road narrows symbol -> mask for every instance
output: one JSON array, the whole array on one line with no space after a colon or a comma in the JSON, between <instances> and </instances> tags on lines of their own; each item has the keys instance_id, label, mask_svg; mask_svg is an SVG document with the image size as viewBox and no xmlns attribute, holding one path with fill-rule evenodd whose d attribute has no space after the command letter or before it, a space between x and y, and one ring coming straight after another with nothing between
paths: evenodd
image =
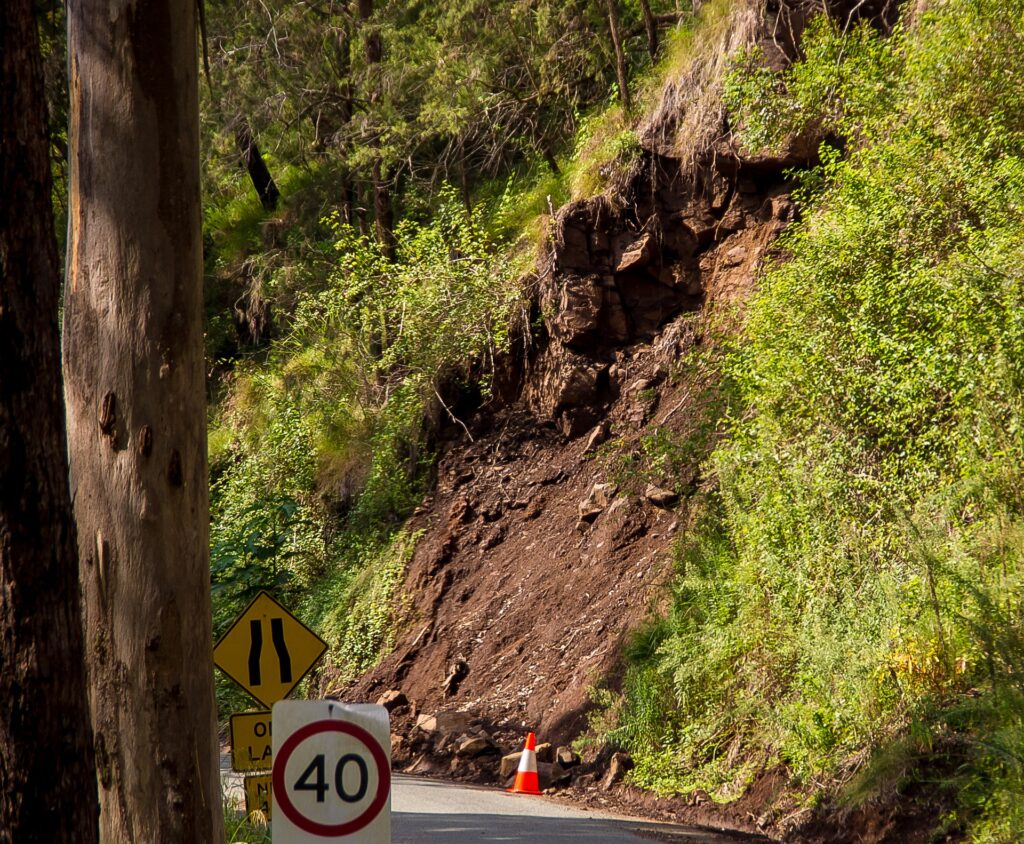
<instances>
[{"instance_id":1,"label":"road narrows symbol","mask_svg":"<svg viewBox=\"0 0 1024 844\"><path fill-rule=\"evenodd\" d=\"M265 591L260 591L218 641L214 649L214 663L227 675L245 689L258 701L267 707L288 696L327 650L327 644Z\"/></svg>"},{"instance_id":2,"label":"road narrows symbol","mask_svg":"<svg viewBox=\"0 0 1024 844\"><path fill-rule=\"evenodd\" d=\"M280 618L271 618L271 637L277 653L280 665L280 678L282 683L290 683L292 680L292 673L290 656L286 646L283 627L283 620Z\"/></svg>"},{"instance_id":3,"label":"road narrows symbol","mask_svg":"<svg viewBox=\"0 0 1024 844\"><path fill-rule=\"evenodd\" d=\"M253 686L262 686L261 661L263 642L262 619L252 619L250 623L250 648L248 660L249 683ZM286 644L282 618L270 618L271 638L279 661L280 683L292 683L292 669L291 658Z\"/></svg>"},{"instance_id":4,"label":"road narrows symbol","mask_svg":"<svg viewBox=\"0 0 1024 844\"><path fill-rule=\"evenodd\" d=\"M250 684L254 686L261 686L261 675L260 660L263 639L262 634L262 622L258 619L250 620L250 635L251 643L248 661L249 679Z\"/></svg>"}]
</instances>

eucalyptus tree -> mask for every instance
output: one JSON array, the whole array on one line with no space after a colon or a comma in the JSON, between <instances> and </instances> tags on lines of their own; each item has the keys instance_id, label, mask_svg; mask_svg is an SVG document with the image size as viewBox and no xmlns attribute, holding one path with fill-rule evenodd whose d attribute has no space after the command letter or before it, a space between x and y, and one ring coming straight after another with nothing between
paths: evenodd
<instances>
[{"instance_id":1,"label":"eucalyptus tree","mask_svg":"<svg viewBox=\"0 0 1024 844\"><path fill-rule=\"evenodd\" d=\"M101 808L101 841L220 843L224 838L213 686L211 627L199 189L197 15L195 0L71 0L68 7L71 109L69 235L65 296L64 360L72 487L85 606L86 645Z\"/></svg>"}]
</instances>

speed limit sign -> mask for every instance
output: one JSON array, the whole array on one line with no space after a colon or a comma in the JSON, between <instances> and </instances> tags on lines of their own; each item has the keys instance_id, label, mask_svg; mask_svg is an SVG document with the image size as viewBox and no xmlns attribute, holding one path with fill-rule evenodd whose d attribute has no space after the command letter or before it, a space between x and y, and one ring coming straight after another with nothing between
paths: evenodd
<instances>
[{"instance_id":1,"label":"speed limit sign","mask_svg":"<svg viewBox=\"0 0 1024 844\"><path fill-rule=\"evenodd\" d=\"M351 844L390 844L390 729L388 712L382 706L366 704L344 704L332 701L280 701L273 706L273 769L272 776L274 809L273 844L305 844L309 842L339 841Z\"/></svg>"}]
</instances>

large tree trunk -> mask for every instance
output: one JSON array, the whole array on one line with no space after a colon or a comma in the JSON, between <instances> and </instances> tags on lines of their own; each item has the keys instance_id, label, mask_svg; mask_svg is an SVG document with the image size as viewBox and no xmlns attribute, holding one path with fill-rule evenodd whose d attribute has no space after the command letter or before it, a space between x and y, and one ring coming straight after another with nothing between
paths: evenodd
<instances>
[{"instance_id":1,"label":"large tree trunk","mask_svg":"<svg viewBox=\"0 0 1024 844\"><path fill-rule=\"evenodd\" d=\"M349 0L342 4L342 24L337 30L335 40L335 49L338 77L341 81L341 105L340 114L342 145L342 151L347 159L351 151L351 124L354 113L354 94L351 76L351 42L352 24ZM347 160L340 186L344 219L348 225L355 225L355 214L356 194Z\"/></svg>"},{"instance_id":2,"label":"large tree trunk","mask_svg":"<svg viewBox=\"0 0 1024 844\"><path fill-rule=\"evenodd\" d=\"M101 804L101 837L104 842L222 842L224 838L212 673L199 186L196 0L71 0L68 10L71 106L71 190L64 350L72 480L86 614L86 636Z\"/></svg>"},{"instance_id":3,"label":"large tree trunk","mask_svg":"<svg viewBox=\"0 0 1024 844\"><path fill-rule=\"evenodd\" d=\"M53 220L49 148L42 66L32 0L9 0L0 16L0 218L0 702L0 841L26 844L95 844L98 832L95 769L85 673L76 541L68 482L58 325L59 267Z\"/></svg>"}]
</instances>

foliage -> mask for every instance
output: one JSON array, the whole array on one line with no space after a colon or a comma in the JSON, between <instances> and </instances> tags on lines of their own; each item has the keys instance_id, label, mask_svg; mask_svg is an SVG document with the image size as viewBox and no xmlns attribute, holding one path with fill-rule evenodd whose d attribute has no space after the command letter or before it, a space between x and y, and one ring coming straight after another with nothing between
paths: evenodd
<instances>
[{"instance_id":1,"label":"foliage","mask_svg":"<svg viewBox=\"0 0 1024 844\"><path fill-rule=\"evenodd\" d=\"M832 136L819 168L804 178L801 221L791 229L750 306L742 344L729 365L744 403L729 437L708 462L721 490L680 546L670 608L635 647L615 736L635 750L638 782L666 790L709 788L722 800L735 795L754 762L782 761L800 779L827 784L876 748L905 748L899 766L882 752L862 772L862 796L893 775L911 780L926 758L946 755L944 783L959 795L959 814L946 820L949 830L967 827L977 841L1015 841L1020 832L1022 619L1021 615L1024 431L1021 245L1024 241L1024 93L1008 81L1024 77L1024 3L968 0L937 5L886 39L865 26L842 31L822 19L808 32L804 60L780 75L759 69L754 55L743 62L728 86L731 103L749 145L775 145L810 128Z\"/></svg>"},{"instance_id":2,"label":"foliage","mask_svg":"<svg viewBox=\"0 0 1024 844\"><path fill-rule=\"evenodd\" d=\"M398 628L408 609L405 598L398 589L421 532L412 534L402 529L385 545L360 549L348 571L348 576L331 583L330 588L315 599L323 605L323 628L325 636L331 647L331 658L338 668L338 677L349 680L372 666L393 647Z\"/></svg>"},{"instance_id":3,"label":"foliage","mask_svg":"<svg viewBox=\"0 0 1024 844\"><path fill-rule=\"evenodd\" d=\"M224 810L226 837L227 844L271 844L271 828L269 823L263 818L262 813L254 812L252 816L247 816L225 799Z\"/></svg>"},{"instance_id":4,"label":"foliage","mask_svg":"<svg viewBox=\"0 0 1024 844\"><path fill-rule=\"evenodd\" d=\"M304 7L273 0L258 4L211 4L209 15L212 91L203 113L209 134L225 133L243 115L277 158L295 165L311 157L330 160L367 182L371 163L378 158L395 184L399 178L434 187L446 179L469 187L479 174L500 177L516 164L533 158L552 162L576 131L576 115L605 99L614 78L614 62L605 17L598 5L580 0L562 4L548 0L480 2L377 0L369 17L361 20L353 3L331 3L312 14ZM626 2L619 10L629 62L641 68L646 60L640 5ZM380 62L366 61L367 48L376 39L382 46ZM233 157L229 142L217 151L218 168ZM673 3L652 1L654 12L672 13Z\"/></svg>"},{"instance_id":5,"label":"foliage","mask_svg":"<svg viewBox=\"0 0 1024 844\"><path fill-rule=\"evenodd\" d=\"M401 222L397 230L400 245L394 261L384 257L375 244L333 215L321 224L330 237L331 270L318 285L299 285L288 332L258 358L237 362L211 433L213 583L216 627L220 631L257 590L265 587L302 610L302 617L330 641L335 671L344 677L372 663L393 639L397 607L393 598L415 541L400 531L401 521L421 498L432 461L428 437L454 411L442 398L456 383L474 383L486 395L489 364L510 343L510 326L520 304L515 262L502 258L478 216L470 215L453 189L443 188L435 217L428 223ZM230 700L226 683L220 687L222 704Z\"/></svg>"}]
</instances>

